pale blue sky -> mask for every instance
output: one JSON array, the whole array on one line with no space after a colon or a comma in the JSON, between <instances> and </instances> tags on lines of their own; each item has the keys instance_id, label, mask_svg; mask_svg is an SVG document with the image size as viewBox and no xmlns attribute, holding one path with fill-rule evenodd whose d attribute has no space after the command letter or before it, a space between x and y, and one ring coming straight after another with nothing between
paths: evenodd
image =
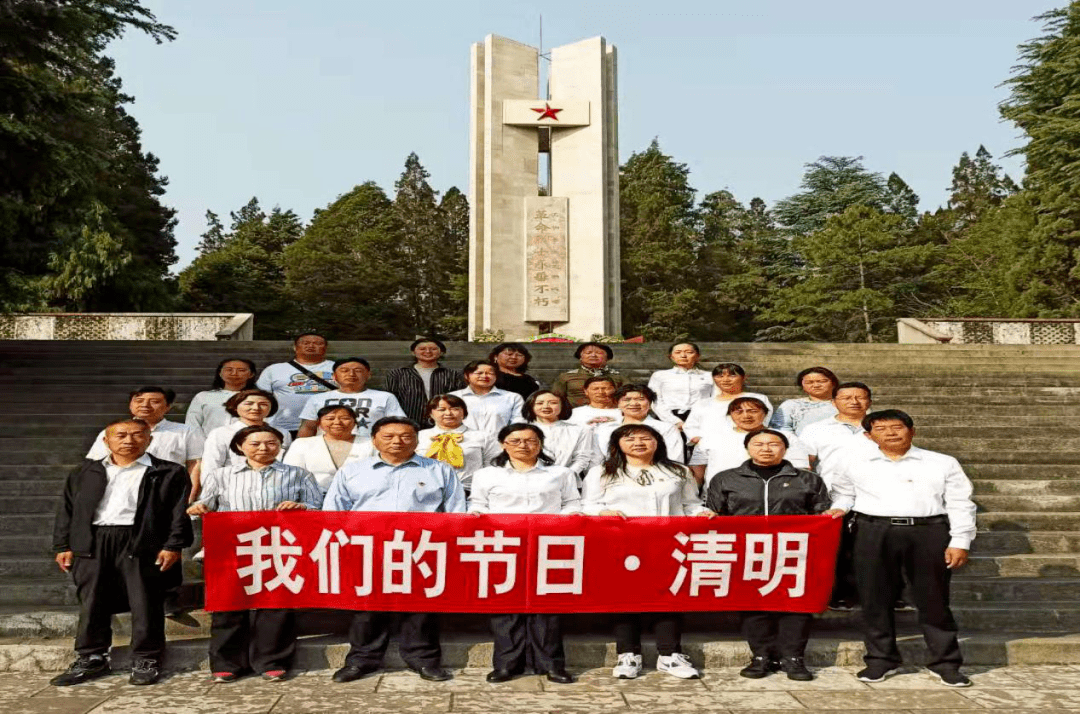
<instances>
[{"instance_id":1,"label":"pale blue sky","mask_svg":"<svg viewBox=\"0 0 1080 714\"><path fill-rule=\"evenodd\" d=\"M170 185L165 202L179 210L179 269L193 259L207 208L226 217L255 194L266 207L292 208L304 219L362 181L374 180L390 192L410 150L418 153L438 191L455 185L467 192L469 46L491 32L536 45L541 11L547 47L603 34L619 51L620 151L623 160L658 136L663 150L688 165L698 195L727 187L744 203L759 195L771 204L797 190L804 164L822 155L862 155L869 170L899 173L922 198L922 209L934 209L945 201L953 167L962 151L973 152L982 142L1018 180L1022 163L1001 155L1020 143L1017 129L999 120L996 106L1007 94L1000 86L1017 58L1016 45L1040 33L1032 18L1066 0L725 0L673 2L458 1L371 2L367 0L144 0L145 5L180 32L177 41L161 46L134 34L110 47L144 133L144 147L159 156Z\"/></svg>"}]
</instances>

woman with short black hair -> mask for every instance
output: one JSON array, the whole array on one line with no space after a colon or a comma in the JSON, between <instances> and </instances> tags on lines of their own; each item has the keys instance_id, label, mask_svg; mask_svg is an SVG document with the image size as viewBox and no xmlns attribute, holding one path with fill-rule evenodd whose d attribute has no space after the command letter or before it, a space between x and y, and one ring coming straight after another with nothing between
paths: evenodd
<instances>
[{"instance_id":1,"label":"woman with short black hair","mask_svg":"<svg viewBox=\"0 0 1080 714\"><path fill-rule=\"evenodd\" d=\"M832 401L834 391L839 383L838 377L830 370L824 367L817 366L805 369L799 372L795 379L795 384L801 388L806 396L783 401L773 414L769 423L771 428L799 436L804 428L810 424L836 415L837 411Z\"/></svg>"},{"instance_id":2,"label":"woman with short black hair","mask_svg":"<svg viewBox=\"0 0 1080 714\"><path fill-rule=\"evenodd\" d=\"M473 476L473 487L469 500L468 511L479 514L567 514L580 512L581 504L576 477L569 469L555 464L552 458L544 453L545 433L534 424L515 423L502 428L497 437L503 451L494 459L493 465L479 470ZM549 682L569 684L574 680L566 671L559 614L536 613L497 615L490 616L494 638L492 671L486 681L497 683L508 681L523 671L530 661L537 673L545 673Z\"/></svg>"},{"instance_id":3,"label":"woman with short black hair","mask_svg":"<svg viewBox=\"0 0 1080 714\"><path fill-rule=\"evenodd\" d=\"M539 427L544 433L547 452L554 458L556 464L570 468L581 479L592 464L599 459L594 446L592 431L587 427L567 421L574 411L565 396L559 395L550 390L541 390L534 393L526 400L522 410L524 420Z\"/></svg>"},{"instance_id":4,"label":"woman with short black hair","mask_svg":"<svg viewBox=\"0 0 1080 714\"><path fill-rule=\"evenodd\" d=\"M468 407L461 397L449 394L433 396L427 406L427 413L436 426L419 431L417 439L417 452L448 464L455 469L467 497L471 489L472 477L475 472L489 465L493 459L502 452L494 435L468 427L464 422L468 414Z\"/></svg>"},{"instance_id":5,"label":"woman with short black hair","mask_svg":"<svg viewBox=\"0 0 1080 714\"><path fill-rule=\"evenodd\" d=\"M463 388L465 384L464 378L460 371L441 366L440 362L447 350L446 345L440 340L433 337L422 337L415 340L409 347L415 362L410 366L392 369L387 372L385 380L385 389L394 395L408 418L424 427L431 427L432 423L427 416L425 407L432 396L446 393Z\"/></svg>"},{"instance_id":6,"label":"woman with short black hair","mask_svg":"<svg viewBox=\"0 0 1080 714\"><path fill-rule=\"evenodd\" d=\"M322 406L316 413L317 432L316 436L298 438L292 443L283 459L284 463L306 469L314 475L324 495L337 471L346 464L372 455L374 451L370 438L356 436L354 432L357 422L357 415L351 407L339 404Z\"/></svg>"},{"instance_id":7,"label":"woman with short black hair","mask_svg":"<svg viewBox=\"0 0 1080 714\"><path fill-rule=\"evenodd\" d=\"M495 386L506 391L513 392L521 396L523 400L528 398L531 394L541 388L541 382L526 373L532 358L530 351L522 344L517 342L505 342L497 345L489 352L488 359L497 366L497 377Z\"/></svg>"},{"instance_id":8,"label":"woman with short black hair","mask_svg":"<svg viewBox=\"0 0 1080 714\"><path fill-rule=\"evenodd\" d=\"M201 469L203 473L224 466L231 461L237 463L242 462L243 458L235 453L230 454L229 444L236 433L245 427L264 425L269 417L274 415L278 410L278 401L272 392L259 389L247 389L239 392L225 402L225 409L231 418L231 422L212 431L206 438L202 456ZM288 433L283 433L283 448L287 448L292 441Z\"/></svg>"}]
</instances>

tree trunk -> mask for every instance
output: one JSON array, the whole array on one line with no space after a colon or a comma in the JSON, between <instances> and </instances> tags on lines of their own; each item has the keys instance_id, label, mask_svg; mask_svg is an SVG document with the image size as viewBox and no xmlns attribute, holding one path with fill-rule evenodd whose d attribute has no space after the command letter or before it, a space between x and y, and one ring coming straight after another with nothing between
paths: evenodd
<instances>
[{"instance_id":1,"label":"tree trunk","mask_svg":"<svg viewBox=\"0 0 1080 714\"><path fill-rule=\"evenodd\" d=\"M866 342L873 343L871 328L871 322L867 303L865 297L862 299L862 309L865 329L866 331ZM865 290L866 286L865 277L865 268L864 263L860 260L859 264L860 282L860 288Z\"/></svg>"}]
</instances>

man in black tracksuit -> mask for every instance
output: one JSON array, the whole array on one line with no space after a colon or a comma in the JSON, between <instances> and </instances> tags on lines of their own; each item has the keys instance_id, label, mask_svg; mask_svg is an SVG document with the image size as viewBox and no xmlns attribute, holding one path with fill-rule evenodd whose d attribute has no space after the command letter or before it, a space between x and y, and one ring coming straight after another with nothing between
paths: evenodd
<instances>
[{"instance_id":1,"label":"man in black tracksuit","mask_svg":"<svg viewBox=\"0 0 1080 714\"><path fill-rule=\"evenodd\" d=\"M103 460L87 460L68 476L54 526L53 546L60 569L73 575L80 607L75 647L78 657L66 672L51 680L56 687L77 684L110 673L107 655L112 641L111 614L131 609L132 684L152 684L158 680L165 643L164 600L166 589L177 584L181 575L180 554L193 541L190 518L185 514L191 481L183 465L160 459L145 453L151 439L150 426L143 420L128 417L107 425L103 439L110 452Z\"/></svg>"},{"instance_id":2,"label":"man in black tracksuit","mask_svg":"<svg viewBox=\"0 0 1080 714\"><path fill-rule=\"evenodd\" d=\"M738 467L720 472L712 477L707 491L706 506L720 516L809 515L823 513L830 508L830 498L824 482L819 476L809 471L796 468L783 458L788 446L787 436L778 431L766 429L747 435L744 442L751 458ZM760 678L779 670L785 671L789 679L807 681L813 678L803 659L813 617L810 613L746 611L740 613L741 628L751 648L753 659L740 673L743 677Z\"/></svg>"}]
</instances>

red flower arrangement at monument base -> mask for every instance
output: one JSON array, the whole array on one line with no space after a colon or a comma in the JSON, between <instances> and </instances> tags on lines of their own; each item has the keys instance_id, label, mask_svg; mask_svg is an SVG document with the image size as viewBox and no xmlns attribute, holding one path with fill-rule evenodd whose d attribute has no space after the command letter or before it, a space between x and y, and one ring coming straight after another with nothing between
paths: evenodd
<instances>
[{"instance_id":1,"label":"red flower arrangement at monument base","mask_svg":"<svg viewBox=\"0 0 1080 714\"><path fill-rule=\"evenodd\" d=\"M583 341L570 336L552 332L539 335L528 341L532 343L573 343ZM645 342L644 336L637 336L632 338L623 340L604 339L600 341L607 343L631 343L640 344Z\"/></svg>"}]
</instances>

